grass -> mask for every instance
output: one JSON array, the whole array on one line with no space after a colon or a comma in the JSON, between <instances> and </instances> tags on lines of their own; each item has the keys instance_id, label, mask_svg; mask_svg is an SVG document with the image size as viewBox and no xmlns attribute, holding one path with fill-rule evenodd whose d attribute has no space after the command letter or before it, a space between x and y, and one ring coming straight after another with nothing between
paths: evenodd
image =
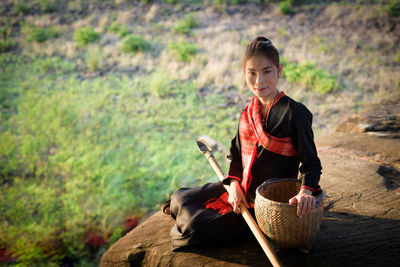
<instances>
[{"instance_id":1,"label":"grass","mask_svg":"<svg viewBox=\"0 0 400 267\"><path fill-rule=\"evenodd\" d=\"M26 14L31 10L31 6L25 1L18 1L14 3L13 9L16 14L21 14L19 13Z\"/></svg>"},{"instance_id":2,"label":"grass","mask_svg":"<svg viewBox=\"0 0 400 267\"><path fill-rule=\"evenodd\" d=\"M225 102L219 94L213 94L205 98L199 95L195 83L165 77L162 70L155 74L134 81L126 76L116 76L112 74L87 81L79 81L71 71L77 67L73 64L66 64L62 58L37 59L31 62L5 54L0 56L1 67L5 69L0 74L0 80L7 94L2 90L2 105L7 104L8 116L2 114L0 140L2 144L0 151L0 175L8 179L1 182L0 223L3 233L0 238L0 243L18 256L20 264L58 264L65 255L85 261L99 261L98 254L91 252L96 250L85 244L84 236L88 233L96 233L106 240L103 249L120 237L124 220L133 214L139 215L149 208L155 208L180 186L192 186L209 181L217 181L215 175L193 143L193 139L204 134L228 144L234 133L236 122L231 116L239 111L235 108L218 108ZM59 249L54 257L47 256L52 242L60 242ZM221 162L224 155L216 153L217 159Z\"/></svg>"},{"instance_id":3,"label":"grass","mask_svg":"<svg viewBox=\"0 0 400 267\"><path fill-rule=\"evenodd\" d=\"M90 47L85 55L85 59L87 67L90 72L95 72L99 70L102 67L103 63L103 54L100 47L98 46L93 46L91 47Z\"/></svg>"},{"instance_id":4,"label":"grass","mask_svg":"<svg viewBox=\"0 0 400 267\"><path fill-rule=\"evenodd\" d=\"M14 44L14 42L12 38L8 38L1 40L0 38L0 53L7 52L11 50Z\"/></svg>"},{"instance_id":5,"label":"grass","mask_svg":"<svg viewBox=\"0 0 400 267\"><path fill-rule=\"evenodd\" d=\"M93 28L89 26L88 26L76 30L73 35L74 41L81 47L94 42L98 41L100 38L100 34L96 32L95 32Z\"/></svg>"},{"instance_id":6,"label":"grass","mask_svg":"<svg viewBox=\"0 0 400 267\"><path fill-rule=\"evenodd\" d=\"M388 15L392 17L400 17L400 5L399 1L393 0L391 0L384 8Z\"/></svg>"},{"instance_id":7,"label":"grass","mask_svg":"<svg viewBox=\"0 0 400 267\"><path fill-rule=\"evenodd\" d=\"M141 36L137 35L130 35L126 36L122 43L121 47L121 51L124 53L128 53L135 54L139 52L143 52L150 48L150 44Z\"/></svg>"},{"instance_id":8,"label":"grass","mask_svg":"<svg viewBox=\"0 0 400 267\"><path fill-rule=\"evenodd\" d=\"M122 38L128 35L131 32L128 29L128 28L117 22L113 22L111 26L107 29L110 31L116 34L121 38Z\"/></svg>"},{"instance_id":9,"label":"grass","mask_svg":"<svg viewBox=\"0 0 400 267\"><path fill-rule=\"evenodd\" d=\"M53 12L57 10L56 5L54 0L39 0L40 8L41 11L45 13L49 13Z\"/></svg>"},{"instance_id":10,"label":"grass","mask_svg":"<svg viewBox=\"0 0 400 267\"><path fill-rule=\"evenodd\" d=\"M192 13L187 15L182 19L184 20L179 21L173 26L172 31L175 33L185 34L189 34L193 28L197 27L200 24L198 20L195 16L196 15Z\"/></svg>"},{"instance_id":11,"label":"grass","mask_svg":"<svg viewBox=\"0 0 400 267\"><path fill-rule=\"evenodd\" d=\"M308 89L317 92L321 94L326 94L332 92L336 90L340 87L336 77L330 74L326 71L317 68L315 63L305 62L307 63L298 64L282 59L282 63L284 66L283 77L287 79L289 82L299 84Z\"/></svg>"},{"instance_id":12,"label":"grass","mask_svg":"<svg viewBox=\"0 0 400 267\"><path fill-rule=\"evenodd\" d=\"M198 51L196 46L184 40L176 42L170 42L168 45L168 51L172 54L180 61L182 61L189 62L197 52Z\"/></svg>"},{"instance_id":13,"label":"grass","mask_svg":"<svg viewBox=\"0 0 400 267\"><path fill-rule=\"evenodd\" d=\"M149 89L153 95L159 98L161 98L171 96L170 94L171 94L173 87L173 80L165 74L163 70L161 69L157 69L152 75L149 80L149 85L148 83Z\"/></svg>"},{"instance_id":14,"label":"grass","mask_svg":"<svg viewBox=\"0 0 400 267\"><path fill-rule=\"evenodd\" d=\"M287 15L293 14L294 12L294 10L292 0L284 0L279 3L279 8L281 13Z\"/></svg>"},{"instance_id":15,"label":"grass","mask_svg":"<svg viewBox=\"0 0 400 267\"><path fill-rule=\"evenodd\" d=\"M51 38L56 38L60 35L59 34L55 29L54 27L48 27L44 28L38 27L29 27L29 29L27 31L27 41L32 42L44 42Z\"/></svg>"}]
</instances>

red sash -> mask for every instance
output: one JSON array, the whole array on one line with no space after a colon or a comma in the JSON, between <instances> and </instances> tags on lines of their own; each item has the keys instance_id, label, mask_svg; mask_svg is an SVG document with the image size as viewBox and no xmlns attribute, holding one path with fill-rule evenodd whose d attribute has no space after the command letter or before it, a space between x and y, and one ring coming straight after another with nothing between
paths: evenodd
<instances>
[{"instance_id":1,"label":"red sash","mask_svg":"<svg viewBox=\"0 0 400 267\"><path fill-rule=\"evenodd\" d=\"M251 169L254 162L257 157L257 144L261 144L266 149L274 153L290 157L291 156L296 156L297 152L292 143L290 137L280 138L275 137L265 132L262 123L262 106L257 96L255 96L250 103L241 113L239 124L239 133L241 148L242 165L243 169L242 178L240 182L241 187L247 199L247 191L251 184L252 180ZM213 198L207 201L205 204L206 209L218 210L219 213L223 214L232 210L232 206L228 203L228 192L224 192L219 198ZM267 110L266 118L268 118L269 110L285 95L283 91L276 96L274 101ZM253 207L254 203L248 203Z\"/></svg>"}]
</instances>

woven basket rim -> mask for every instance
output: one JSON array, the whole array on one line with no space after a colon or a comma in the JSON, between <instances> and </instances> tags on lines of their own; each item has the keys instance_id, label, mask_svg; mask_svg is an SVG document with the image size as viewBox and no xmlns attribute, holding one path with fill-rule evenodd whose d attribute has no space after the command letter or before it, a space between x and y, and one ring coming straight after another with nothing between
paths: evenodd
<instances>
[{"instance_id":1,"label":"woven basket rim","mask_svg":"<svg viewBox=\"0 0 400 267\"><path fill-rule=\"evenodd\" d=\"M302 180L297 178L273 178L267 180L257 187L256 192L256 197L264 199L262 200L268 202L269 205L276 205L276 206L292 208L297 206L297 204L290 205L289 203L283 202L274 201L270 199L267 198L260 193L261 189L265 190L268 185L274 183L290 180L291 181L302 182ZM324 196L326 196L323 190L321 188L321 193L320 193L316 196L315 197L316 201L315 208L316 208L321 205L321 202Z\"/></svg>"}]
</instances>

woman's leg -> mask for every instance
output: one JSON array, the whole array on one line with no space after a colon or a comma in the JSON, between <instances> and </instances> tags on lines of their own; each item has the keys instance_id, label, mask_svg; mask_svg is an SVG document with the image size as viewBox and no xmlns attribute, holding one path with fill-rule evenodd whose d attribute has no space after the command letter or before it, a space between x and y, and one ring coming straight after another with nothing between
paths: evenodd
<instances>
[{"instance_id":1,"label":"woman's leg","mask_svg":"<svg viewBox=\"0 0 400 267\"><path fill-rule=\"evenodd\" d=\"M206 246L246 238L251 234L241 215L231 212L222 215L213 210L205 209L204 204L211 198L219 197L225 190L220 183L209 183L202 186L191 188L181 188L172 195L170 208L172 217L177 221L171 230L171 238L173 250L188 246L196 245Z\"/></svg>"}]
</instances>

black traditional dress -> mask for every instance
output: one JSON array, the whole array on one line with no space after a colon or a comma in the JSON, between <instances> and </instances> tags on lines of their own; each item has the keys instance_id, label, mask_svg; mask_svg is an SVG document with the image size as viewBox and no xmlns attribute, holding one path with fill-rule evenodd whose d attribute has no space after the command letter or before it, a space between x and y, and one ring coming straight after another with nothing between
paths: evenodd
<instances>
[{"instance_id":1,"label":"black traditional dress","mask_svg":"<svg viewBox=\"0 0 400 267\"><path fill-rule=\"evenodd\" d=\"M273 178L297 178L299 170L302 181L302 188L310 189L316 196L321 190L318 184L322 168L315 146L312 128L312 114L304 105L295 101L284 94L270 109L266 122L263 126L263 130L274 137L281 138L290 138L294 148L297 152L297 156L285 156L272 152L260 145L257 148L257 155L251 166L252 181L247 190L247 201L254 204L256 188L266 180ZM237 214L232 211L221 213L216 210L204 208L209 199L220 197L226 191L220 182L216 182L193 188L181 188L172 195L171 202L171 216L177 221L171 230L172 250L194 245L206 246L212 244L249 237L251 234L242 216ZM231 142L230 152L227 157L231 160L229 170L223 182L225 184L229 184L231 179L241 180L243 174L241 144L238 127L238 132ZM248 210L254 215L254 208Z\"/></svg>"}]
</instances>

